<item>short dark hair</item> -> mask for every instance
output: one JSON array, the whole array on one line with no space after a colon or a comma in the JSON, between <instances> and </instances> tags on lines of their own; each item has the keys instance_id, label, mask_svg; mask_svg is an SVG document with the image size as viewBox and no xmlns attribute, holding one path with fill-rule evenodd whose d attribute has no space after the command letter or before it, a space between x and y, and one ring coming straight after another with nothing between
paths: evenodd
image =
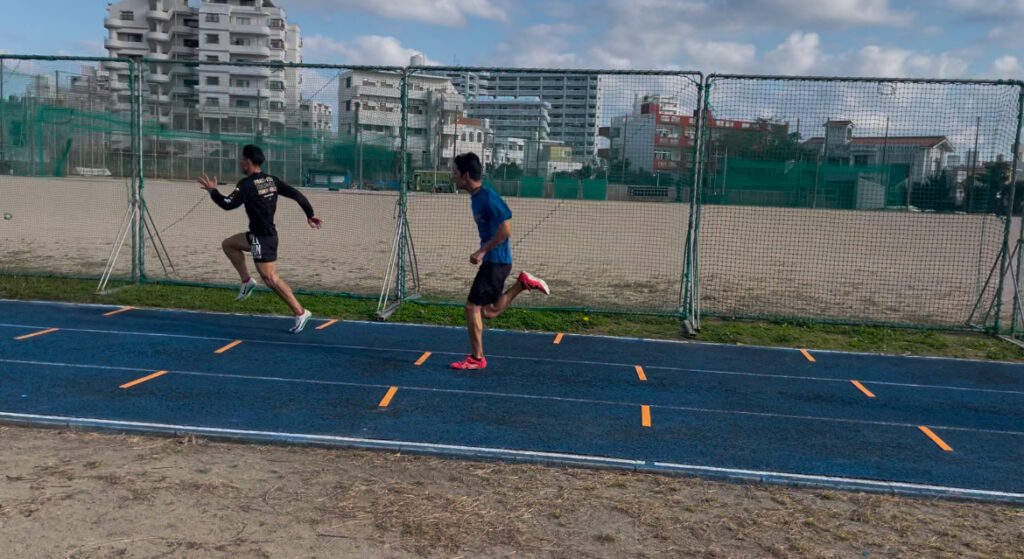
<instances>
[{"instance_id":1,"label":"short dark hair","mask_svg":"<svg viewBox=\"0 0 1024 559\"><path fill-rule=\"evenodd\" d=\"M265 157L263 151L256 145L249 144L244 146L242 150L242 157L249 160L254 165L258 167L262 165L265 161Z\"/></svg>"},{"instance_id":2,"label":"short dark hair","mask_svg":"<svg viewBox=\"0 0 1024 559\"><path fill-rule=\"evenodd\" d=\"M459 173L468 174L470 178L475 181L481 180L483 171L482 165L478 156L475 153L469 152L454 157L454 163Z\"/></svg>"}]
</instances>

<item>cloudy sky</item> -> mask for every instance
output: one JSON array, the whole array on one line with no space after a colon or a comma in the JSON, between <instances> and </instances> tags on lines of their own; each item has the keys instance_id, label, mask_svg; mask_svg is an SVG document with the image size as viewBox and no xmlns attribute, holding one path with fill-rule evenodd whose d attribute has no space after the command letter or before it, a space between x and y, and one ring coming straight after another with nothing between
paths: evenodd
<instances>
[{"instance_id":1,"label":"cloudy sky","mask_svg":"<svg viewBox=\"0 0 1024 559\"><path fill-rule=\"evenodd\" d=\"M421 52L431 61L444 64L649 69L688 69L723 72L896 76L1024 78L1024 0L421 0L279 0L292 22L301 25L305 39L304 57L307 62L404 65L412 53ZM45 19L22 3L23 10L6 10L0 25L0 52L103 55L105 2L94 0L49 0Z\"/></svg>"}]
</instances>

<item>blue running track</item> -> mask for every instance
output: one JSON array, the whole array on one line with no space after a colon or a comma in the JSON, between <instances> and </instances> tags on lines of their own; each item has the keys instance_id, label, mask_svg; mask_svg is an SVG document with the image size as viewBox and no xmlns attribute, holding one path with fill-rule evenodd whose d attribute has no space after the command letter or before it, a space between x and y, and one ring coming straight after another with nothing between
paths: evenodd
<instances>
[{"instance_id":1,"label":"blue running track","mask_svg":"<svg viewBox=\"0 0 1024 559\"><path fill-rule=\"evenodd\" d=\"M189 433L246 440L388 449L466 457L582 465L894 493L1024 502L1024 365L570 335L487 331L488 370L467 372L449 371L449 363L465 355L468 342L462 328L316 320L300 335L289 335L287 318L0 300L0 421L160 433Z\"/></svg>"}]
</instances>

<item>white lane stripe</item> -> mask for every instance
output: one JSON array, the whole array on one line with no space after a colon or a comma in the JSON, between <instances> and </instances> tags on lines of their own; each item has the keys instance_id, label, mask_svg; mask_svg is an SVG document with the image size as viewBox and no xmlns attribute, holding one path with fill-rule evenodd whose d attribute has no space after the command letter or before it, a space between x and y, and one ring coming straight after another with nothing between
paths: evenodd
<instances>
[{"instance_id":1,"label":"white lane stripe","mask_svg":"<svg viewBox=\"0 0 1024 559\"><path fill-rule=\"evenodd\" d=\"M627 342L642 342L656 344L668 344L680 346L702 346L726 348L740 351L748 349L764 350L776 352L791 353L794 348L771 346L749 345L740 346L730 343L633 337L625 337L595 334L575 333L573 337L615 340ZM814 352L842 355L874 357L898 360L912 360L916 359L946 361L987 365L995 364L1012 366L1024 370L1024 363L1018 362L917 355L907 356L855 351L820 349L815 348ZM281 315L256 314L182 309L152 308L143 308L150 311L169 313L180 313L257 318L288 318ZM465 327L459 326L351 320L347 323L370 325L387 328L403 327L456 330L465 331ZM116 305L54 301L6 299L0 297L0 303L27 303L41 305L84 307L116 308ZM547 332L533 331L527 332L494 328L487 332L526 335L550 336ZM230 286L223 285L224 289L234 289Z\"/></svg>"},{"instance_id":2,"label":"white lane stripe","mask_svg":"<svg viewBox=\"0 0 1024 559\"><path fill-rule=\"evenodd\" d=\"M652 408L697 413L769 418L906 428L917 429L919 424L790 414L682 406L650 404L606 400L485 391L401 385L401 389L409 391L536 400L598 405L629 407L649 404ZM338 386L365 388L390 388L391 384L364 383L281 377L171 370L167 369L167 374L205 377ZM150 371L154 368L135 368L55 362L45 362L22 360L0 359L0 362L33 365L106 370ZM1024 432L928 424L933 428L952 431L1014 436L1024 436Z\"/></svg>"},{"instance_id":3,"label":"white lane stripe","mask_svg":"<svg viewBox=\"0 0 1024 559\"><path fill-rule=\"evenodd\" d=\"M756 476L767 481L816 483L827 486L861 487L912 493L927 493L940 492L952 497L968 497L980 499L1024 500L1024 493L1020 493L864 479L770 471L735 469L664 462L649 462L575 454L460 445L424 443L338 436L194 426L186 425L98 419L69 416L59 416L0 412L0 420L71 425L85 427L116 429L147 430L170 434L187 433L211 436L245 438L267 438L287 442L300 442L360 446L391 450L413 450L425 452L443 452L467 455L557 461L596 466L629 467L645 471L672 470L685 473L698 472L737 477Z\"/></svg>"},{"instance_id":4,"label":"white lane stripe","mask_svg":"<svg viewBox=\"0 0 1024 559\"><path fill-rule=\"evenodd\" d=\"M692 372L705 374L726 375L837 383L847 383L849 378L838 378L717 370L645 365L645 368L681 372ZM334 344L242 339L248 343L282 345L286 346L347 349L367 351L411 353L422 354L423 350L385 347ZM129 331L123 331L61 327L61 331L92 333L112 335L127 335L215 341L234 341L235 338ZM943 385L930 385L858 379L863 383L914 388L1017 395L1024 396L1024 391L962 387ZM633 367L635 364L597 361L515 356L492 354L488 358L567 364L614 367ZM0 323L0 327L31 329L44 329L50 326L46 326ZM432 351L437 355L463 356L464 352Z\"/></svg>"}]
</instances>

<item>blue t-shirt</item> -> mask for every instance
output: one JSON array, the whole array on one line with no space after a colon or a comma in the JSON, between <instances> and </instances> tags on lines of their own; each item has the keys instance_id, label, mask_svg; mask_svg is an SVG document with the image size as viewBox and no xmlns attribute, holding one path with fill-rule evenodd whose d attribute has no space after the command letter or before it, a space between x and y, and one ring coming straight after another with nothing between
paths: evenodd
<instances>
[{"instance_id":1,"label":"blue t-shirt","mask_svg":"<svg viewBox=\"0 0 1024 559\"><path fill-rule=\"evenodd\" d=\"M499 195L490 188L483 187L471 197L472 210L481 241L481 247L495 236L500 225L511 218L511 211ZM501 264L512 264L509 240L505 241L484 255L483 261Z\"/></svg>"}]
</instances>

